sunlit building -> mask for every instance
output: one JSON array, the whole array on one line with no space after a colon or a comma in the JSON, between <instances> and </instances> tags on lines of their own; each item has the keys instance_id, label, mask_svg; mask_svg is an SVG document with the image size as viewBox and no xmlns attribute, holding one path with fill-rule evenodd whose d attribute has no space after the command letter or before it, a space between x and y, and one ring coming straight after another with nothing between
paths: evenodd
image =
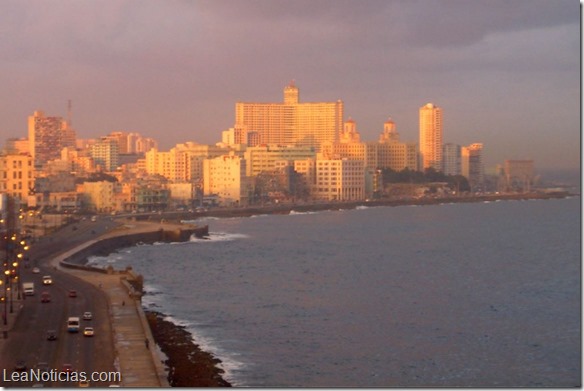
<instances>
[{"instance_id":1,"label":"sunlit building","mask_svg":"<svg viewBox=\"0 0 584 391\"><path fill-rule=\"evenodd\" d=\"M401 171L405 169L416 170L418 169L417 159L418 155L418 145L414 142L401 142L399 134L396 129L396 123L390 118L384 123L383 130L379 138L379 142L374 144L372 143L376 150L375 154L370 153L370 161L367 167L375 169L383 169L388 168L397 171ZM373 162L373 156L375 156L375 160Z\"/></svg>"},{"instance_id":2,"label":"sunlit building","mask_svg":"<svg viewBox=\"0 0 584 391\"><path fill-rule=\"evenodd\" d=\"M284 103L252 103L240 102L236 103L236 116L235 120L236 126L244 126L250 131L257 132L258 144L294 145L314 147L318 151L323 142L337 142L343 125L343 102L339 100L335 102L316 102L300 103L299 98L299 91L293 82L284 88Z\"/></svg>"},{"instance_id":3,"label":"sunlit building","mask_svg":"<svg viewBox=\"0 0 584 391\"><path fill-rule=\"evenodd\" d=\"M148 174L158 174L174 182L195 182L202 181L203 173L203 161L208 158L213 158L225 154L228 150L225 148L209 145L199 144L192 142L185 142L187 143L178 144L169 151L159 151L155 148L145 153L145 169Z\"/></svg>"},{"instance_id":4,"label":"sunlit building","mask_svg":"<svg viewBox=\"0 0 584 391\"><path fill-rule=\"evenodd\" d=\"M101 167L102 171L115 171L119 164L119 146L118 141L105 137L92 145L90 151L90 155L93 159L95 165Z\"/></svg>"},{"instance_id":5,"label":"sunlit building","mask_svg":"<svg viewBox=\"0 0 584 391\"><path fill-rule=\"evenodd\" d=\"M220 204L224 206L241 206L248 205L251 191L250 181L246 174L246 160L232 152L230 154L204 160L204 168L203 195L208 196L217 195Z\"/></svg>"},{"instance_id":6,"label":"sunlit building","mask_svg":"<svg viewBox=\"0 0 584 391\"><path fill-rule=\"evenodd\" d=\"M46 117L42 111L35 111L33 115L28 117L28 130L29 150L32 157L34 166L38 169L49 160L58 159L62 148L75 146L76 140L75 132L62 117Z\"/></svg>"},{"instance_id":7,"label":"sunlit building","mask_svg":"<svg viewBox=\"0 0 584 391\"><path fill-rule=\"evenodd\" d=\"M247 176L256 176L263 172L272 172L276 171L278 161L285 161L290 162L316 157L315 147L306 146L289 146L267 145L251 147L246 149L243 155L246 161L246 172Z\"/></svg>"},{"instance_id":8,"label":"sunlit building","mask_svg":"<svg viewBox=\"0 0 584 391\"><path fill-rule=\"evenodd\" d=\"M34 170L32 161L32 157L28 154L0 155L0 193L5 193L13 197L23 203L26 203L30 190L34 188Z\"/></svg>"},{"instance_id":9,"label":"sunlit building","mask_svg":"<svg viewBox=\"0 0 584 391\"><path fill-rule=\"evenodd\" d=\"M365 166L363 160L354 160L345 158L341 159L323 159L319 157L316 160L314 167L314 176L311 190L311 194L314 199L318 199L330 201L356 201L365 199Z\"/></svg>"},{"instance_id":10,"label":"sunlit building","mask_svg":"<svg viewBox=\"0 0 584 391\"><path fill-rule=\"evenodd\" d=\"M421 169L433 168L438 171L442 171L443 135L442 109L431 103L429 103L420 108L419 113L419 129L420 133L419 148L421 164Z\"/></svg>"}]
</instances>

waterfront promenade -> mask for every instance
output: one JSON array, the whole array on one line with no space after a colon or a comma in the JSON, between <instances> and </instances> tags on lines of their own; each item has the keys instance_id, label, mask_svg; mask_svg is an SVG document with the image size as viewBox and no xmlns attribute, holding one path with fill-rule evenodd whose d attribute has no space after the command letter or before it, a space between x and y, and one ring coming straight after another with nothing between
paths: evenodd
<instances>
[{"instance_id":1,"label":"waterfront promenade","mask_svg":"<svg viewBox=\"0 0 584 391\"><path fill-rule=\"evenodd\" d=\"M61 262L71 255L79 252L98 241L105 239L158 231L162 229L170 231L180 228L177 224L145 222L132 222L117 227L92 240L86 242L54 258L51 262L51 266L55 267L87 282L99 288L107 297L108 307L112 329L114 346L117 358L115 365L122 374L122 386L129 387L169 387L167 376L163 363L163 355L159 350L153 338L141 305L139 296L131 295L131 287L126 280L126 274L122 273L108 274L94 271L62 267Z\"/></svg>"}]
</instances>

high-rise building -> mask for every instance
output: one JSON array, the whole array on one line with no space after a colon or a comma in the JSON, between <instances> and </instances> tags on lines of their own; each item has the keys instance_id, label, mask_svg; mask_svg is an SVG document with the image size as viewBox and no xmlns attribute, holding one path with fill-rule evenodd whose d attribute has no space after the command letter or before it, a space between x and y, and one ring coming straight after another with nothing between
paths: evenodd
<instances>
[{"instance_id":1,"label":"high-rise building","mask_svg":"<svg viewBox=\"0 0 584 391\"><path fill-rule=\"evenodd\" d=\"M33 115L28 117L28 130L29 150L33 159L34 165L37 169L50 160L58 159L62 148L75 146L76 138L75 132L62 117L46 117L42 111L35 111Z\"/></svg>"},{"instance_id":2,"label":"high-rise building","mask_svg":"<svg viewBox=\"0 0 584 391\"><path fill-rule=\"evenodd\" d=\"M481 190L484 185L484 173L483 150L483 143L474 143L466 147L461 147L461 167L462 175L466 177L469 182L472 191L476 191Z\"/></svg>"},{"instance_id":3,"label":"high-rise building","mask_svg":"<svg viewBox=\"0 0 584 391\"><path fill-rule=\"evenodd\" d=\"M442 109L431 103L429 103L420 108L419 113L420 138L419 143L419 147L421 162L421 168L424 170L428 168L433 168L438 171L442 171L443 135Z\"/></svg>"},{"instance_id":4,"label":"high-rise building","mask_svg":"<svg viewBox=\"0 0 584 391\"><path fill-rule=\"evenodd\" d=\"M90 154L94 161L96 166L101 166L102 170L107 171L114 171L118 167L119 161L119 145L117 140L105 137L94 143L91 147Z\"/></svg>"},{"instance_id":5,"label":"high-rise building","mask_svg":"<svg viewBox=\"0 0 584 391\"><path fill-rule=\"evenodd\" d=\"M455 144L451 143L445 143L443 146L443 173L447 175L461 175L461 149L460 145Z\"/></svg>"},{"instance_id":6,"label":"high-rise building","mask_svg":"<svg viewBox=\"0 0 584 391\"><path fill-rule=\"evenodd\" d=\"M236 103L236 126L244 126L251 132L257 132L260 144L292 145L313 147L318 151L323 142L337 142L343 125L343 102L339 100L335 102L319 102L299 103L299 89L291 82L284 90L284 103L248 103L240 102Z\"/></svg>"}]
</instances>

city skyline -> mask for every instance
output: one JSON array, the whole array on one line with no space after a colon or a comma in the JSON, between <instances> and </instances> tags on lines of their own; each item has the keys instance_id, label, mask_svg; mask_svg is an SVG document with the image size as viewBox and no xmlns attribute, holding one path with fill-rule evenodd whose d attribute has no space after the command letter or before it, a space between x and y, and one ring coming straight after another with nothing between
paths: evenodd
<instances>
[{"instance_id":1,"label":"city skyline","mask_svg":"<svg viewBox=\"0 0 584 391\"><path fill-rule=\"evenodd\" d=\"M162 150L187 140L210 145L221 140L221 132L235 125L235 102L279 102L282 89L293 78L302 92L301 102L344 101L344 120L354 119L364 142L377 140L386 120L391 116L402 141L419 142L418 108L429 101L444 109L443 142L464 145L479 142L484 144L487 168L509 159L534 159L538 168L578 168L580 161L580 3L575 1L399 1L315 1L305 2L255 1L229 2L217 1L135 2L131 1L79 2L57 0L50 3L6 2L0 6L6 39L1 44L4 60L0 64L4 80L1 98L5 114L0 125L2 144L8 137L26 137L27 118L36 110L67 118L67 100L73 100L72 125L80 138L98 137L119 130L138 133L160 140Z\"/></svg>"}]
</instances>

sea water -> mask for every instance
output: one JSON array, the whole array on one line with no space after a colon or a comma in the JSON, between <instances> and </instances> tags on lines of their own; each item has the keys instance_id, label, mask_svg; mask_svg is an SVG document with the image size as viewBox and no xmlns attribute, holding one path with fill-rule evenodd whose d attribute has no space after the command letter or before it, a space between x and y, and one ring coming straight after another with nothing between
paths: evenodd
<instances>
[{"instance_id":1,"label":"sea water","mask_svg":"<svg viewBox=\"0 0 584 391\"><path fill-rule=\"evenodd\" d=\"M353 210L208 220L211 238L183 243L147 245L125 249L97 262L109 262L120 268L129 265L145 276L147 295L143 298L144 307L161 312L193 333L196 342L222 360L226 378L236 386L267 387L419 387L423 386L468 387L567 387L581 386L581 230L580 198L554 200L508 201L465 204L361 208Z\"/></svg>"}]
</instances>

